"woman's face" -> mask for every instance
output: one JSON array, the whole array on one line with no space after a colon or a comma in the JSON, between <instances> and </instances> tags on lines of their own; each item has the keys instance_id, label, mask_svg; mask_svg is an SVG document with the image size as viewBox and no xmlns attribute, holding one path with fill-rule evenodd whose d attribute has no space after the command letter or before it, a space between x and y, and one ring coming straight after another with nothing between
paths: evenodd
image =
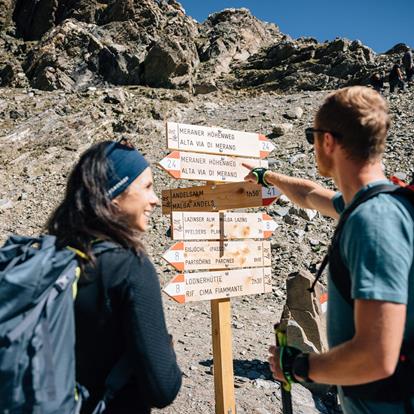
<instances>
[{"instance_id":1,"label":"woman's face","mask_svg":"<svg viewBox=\"0 0 414 414\"><path fill-rule=\"evenodd\" d=\"M150 167L147 167L128 187L125 191L118 196L113 201L126 216L131 227L143 232L147 230L151 213L154 208L159 204L159 200L154 191L153 186L153 180Z\"/></svg>"}]
</instances>

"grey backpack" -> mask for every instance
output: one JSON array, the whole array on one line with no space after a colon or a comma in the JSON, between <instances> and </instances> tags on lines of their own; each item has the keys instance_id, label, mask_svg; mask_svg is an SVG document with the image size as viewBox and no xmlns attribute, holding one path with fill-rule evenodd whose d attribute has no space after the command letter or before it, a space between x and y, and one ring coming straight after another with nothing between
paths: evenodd
<instances>
[{"instance_id":1,"label":"grey backpack","mask_svg":"<svg viewBox=\"0 0 414 414\"><path fill-rule=\"evenodd\" d=\"M67 248L57 250L54 236L42 236L35 238L11 236L0 250L0 414L79 414L83 398L87 398L87 391L75 382L75 326L73 305L77 279L80 274L75 251ZM107 395L112 395L127 382L127 373L116 365L109 375L107 381L114 388L107 391L95 412L100 413L105 411ZM97 253L114 248L113 244L105 242L97 244Z\"/></svg>"}]
</instances>

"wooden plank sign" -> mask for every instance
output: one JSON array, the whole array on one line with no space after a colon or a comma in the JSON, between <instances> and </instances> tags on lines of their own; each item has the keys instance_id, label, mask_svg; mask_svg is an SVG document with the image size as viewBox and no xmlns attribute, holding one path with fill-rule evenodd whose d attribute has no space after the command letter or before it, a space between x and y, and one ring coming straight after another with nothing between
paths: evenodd
<instances>
[{"instance_id":1,"label":"wooden plank sign","mask_svg":"<svg viewBox=\"0 0 414 414\"><path fill-rule=\"evenodd\" d=\"M256 241L248 240L228 241L188 241L175 243L170 249L166 251L162 257L179 271L201 270L231 268L250 267L262 267L271 265L271 249L269 241Z\"/></svg>"},{"instance_id":2,"label":"wooden plank sign","mask_svg":"<svg viewBox=\"0 0 414 414\"><path fill-rule=\"evenodd\" d=\"M173 177L178 179L201 180L205 181L228 182L237 182L242 181L249 171L241 163L247 163L255 167L268 167L268 162L263 160L204 154L200 154L189 152L174 151L170 154L161 160L158 164Z\"/></svg>"},{"instance_id":3,"label":"wooden plank sign","mask_svg":"<svg viewBox=\"0 0 414 414\"><path fill-rule=\"evenodd\" d=\"M175 276L166 286L163 291L178 303L225 298L270 292L272 291L271 280L271 267L265 267L263 268L255 268L206 272L186 273Z\"/></svg>"},{"instance_id":4,"label":"wooden plank sign","mask_svg":"<svg viewBox=\"0 0 414 414\"><path fill-rule=\"evenodd\" d=\"M275 187L271 187L267 188L260 185L249 182L228 183L227 184L199 186L187 188L168 189L162 191L162 214L168 214L172 211L196 211L213 212L223 210L267 206L273 203L281 194L279 190Z\"/></svg>"},{"instance_id":5,"label":"wooden plank sign","mask_svg":"<svg viewBox=\"0 0 414 414\"><path fill-rule=\"evenodd\" d=\"M266 158L275 147L265 136L260 134L219 128L194 125L180 124L172 122L167 122L167 143L168 149L217 154L240 156L258 158Z\"/></svg>"},{"instance_id":6,"label":"wooden plank sign","mask_svg":"<svg viewBox=\"0 0 414 414\"><path fill-rule=\"evenodd\" d=\"M223 213L197 212L182 212L172 211L171 239L176 240L203 240L226 239L264 239L269 238L277 227L277 223L268 214L262 213L235 213L227 212Z\"/></svg>"}]
</instances>

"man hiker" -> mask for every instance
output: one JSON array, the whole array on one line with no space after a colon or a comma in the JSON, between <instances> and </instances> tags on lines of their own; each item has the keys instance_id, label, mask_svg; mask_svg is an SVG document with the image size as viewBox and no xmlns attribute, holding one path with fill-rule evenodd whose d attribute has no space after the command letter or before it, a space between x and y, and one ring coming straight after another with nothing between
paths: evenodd
<instances>
[{"instance_id":1,"label":"man hiker","mask_svg":"<svg viewBox=\"0 0 414 414\"><path fill-rule=\"evenodd\" d=\"M411 80L414 74L413 57L412 52L410 48L408 48L404 54L402 60L403 65L405 70L407 82L411 82Z\"/></svg>"},{"instance_id":2,"label":"man hiker","mask_svg":"<svg viewBox=\"0 0 414 414\"><path fill-rule=\"evenodd\" d=\"M329 259L327 329L329 352L304 354L290 347L283 348L270 347L269 364L275 378L284 382L289 376L292 381L337 384L343 412L347 414L396 414L411 413L414 401L414 368L408 362L414 349L414 208L407 196L384 192L366 199L376 189L395 189L385 177L381 163L390 122L387 105L382 96L370 88L356 86L338 90L330 94L317 112L313 127L306 130L306 139L313 145L319 174L333 179L340 192L335 192L309 180L291 177L264 169L255 168L246 176L246 180L276 186L293 202L304 208L316 209L328 217L347 219L330 249Z\"/></svg>"},{"instance_id":3,"label":"man hiker","mask_svg":"<svg viewBox=\"0 0 414 414\"><path fill-rule=\"evenodd\" d=\"M400 91L404 91L405 87L405 84L403 80L403 76L399 64L394 64L390 72L388 77L389 79L390 93L393 93L396 87L398 86Z\"/></svg>"}]
</instances>

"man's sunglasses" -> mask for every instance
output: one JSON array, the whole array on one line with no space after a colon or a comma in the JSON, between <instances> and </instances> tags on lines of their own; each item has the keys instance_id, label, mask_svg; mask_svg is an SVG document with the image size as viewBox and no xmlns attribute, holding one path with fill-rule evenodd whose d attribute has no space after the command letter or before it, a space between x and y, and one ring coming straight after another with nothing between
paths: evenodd
<instances>
[{"instance_id":1,"label":"man's sunglasses","mask_svg":"<svg viewBox=\"0 0 414 414\"><path fill-rule=\"evenodd\" d=\"M329 133L336 138L342 138L342 135L338 133L327 130L311 128L311 127L305 129L305 136L308 143L312 145L314 144L314 134L317 133Z\"/></svg>"}]
</instances>

